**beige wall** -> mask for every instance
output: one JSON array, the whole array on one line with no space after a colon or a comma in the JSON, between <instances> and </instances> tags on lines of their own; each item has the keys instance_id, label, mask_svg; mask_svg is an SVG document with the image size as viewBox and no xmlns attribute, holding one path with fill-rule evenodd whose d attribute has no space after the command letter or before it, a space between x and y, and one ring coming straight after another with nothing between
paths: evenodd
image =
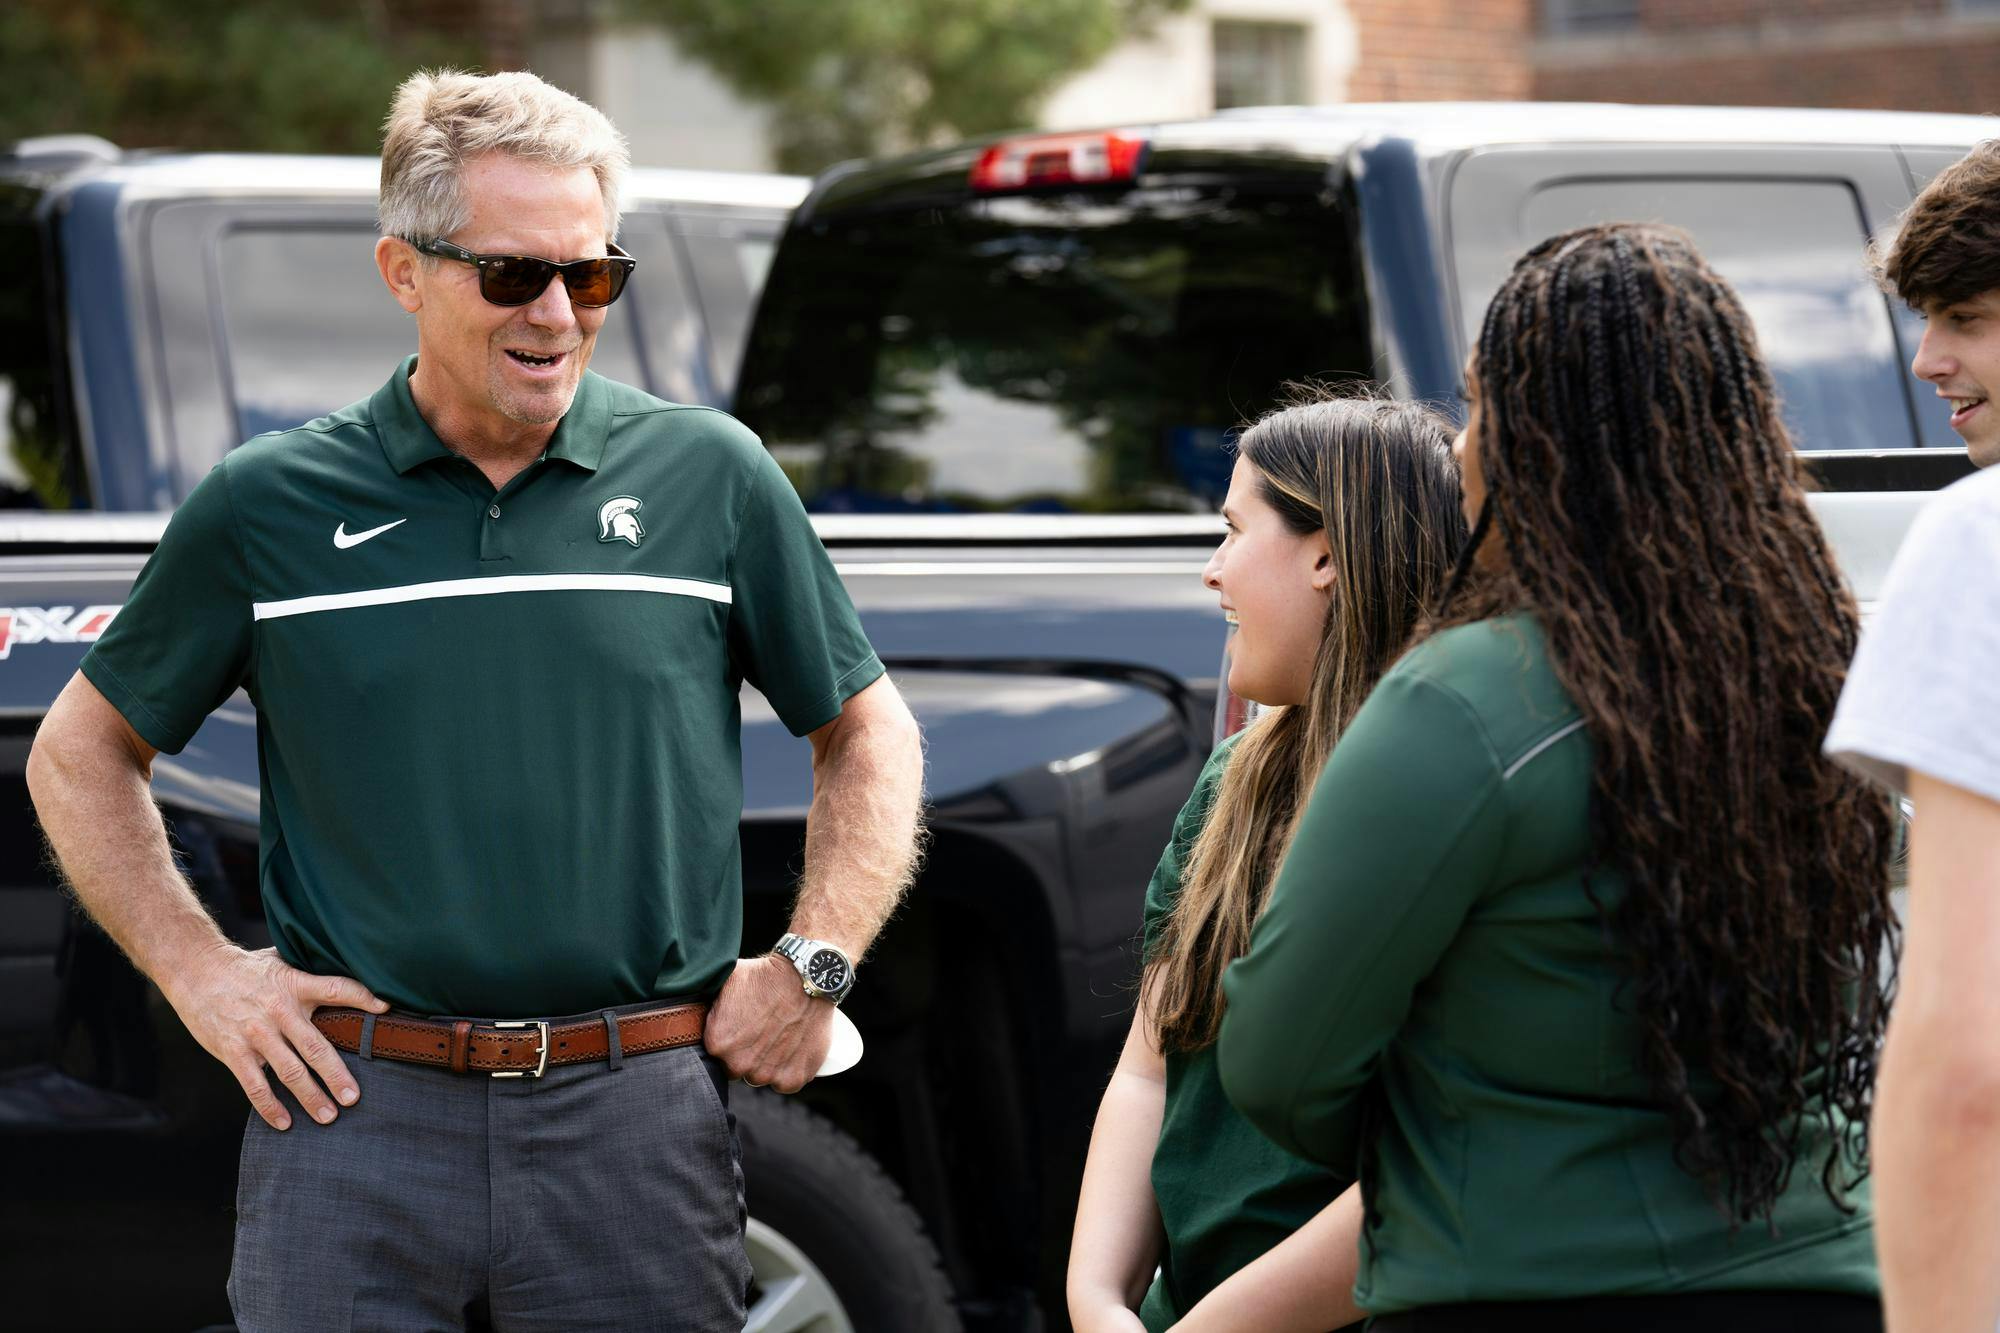
<instances>
[{"instance_id":1,"label":"beige wall","mask_svg":"<svg viewBox=\"0 0 2000 1333\"><path fill-rule=\"evenodd\" d=\"M684 58L662 30L639 25L584 27L582 36L569 38L543 37L533 50L534 67L541 75L589 100L608 115L629 140L635 166L754 171L775 170L763 109L740 98L704 66Z\"/></svg>"}]
</instances>

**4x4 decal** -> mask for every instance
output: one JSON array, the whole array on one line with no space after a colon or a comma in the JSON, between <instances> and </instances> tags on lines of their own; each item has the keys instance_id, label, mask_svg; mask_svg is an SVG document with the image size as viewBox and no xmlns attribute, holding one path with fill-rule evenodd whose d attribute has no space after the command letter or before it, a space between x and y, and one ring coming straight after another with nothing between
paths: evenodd
<instances>
[{"instance_id":1,"label":"4x4 decal","mask_svg":"<svg viewBox=\"0 0 2000 1333\"><path fill-rule=\"evenodd\" d=\"M57 643L90 643L98 639L121 608L117 605L87 606L80 611L70 606L40 607L0 607L0 660L6 659L15 644Z\"/></svg>"}]
</instances>

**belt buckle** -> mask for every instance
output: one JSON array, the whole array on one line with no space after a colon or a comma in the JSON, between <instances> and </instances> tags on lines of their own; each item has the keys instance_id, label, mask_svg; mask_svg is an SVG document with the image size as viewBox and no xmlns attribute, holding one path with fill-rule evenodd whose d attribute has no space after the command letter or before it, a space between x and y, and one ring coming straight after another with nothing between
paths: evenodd
<instances>
[{"instance_id":1,"label":"belt buckle","mask_svg":"<svg viewBox=\"0 0 2000 1333\"><path fill-rule=\"evenodd\" d=\"M498 1070L489 1072L491 1078L543 1077L547 1066L549 1050L549 1023L544 1020L526 1021L496 1021L490 1025L495 1028L508 1029L521 1029L534 1028L538 1030L539 1043L538 1062L534 1070Z\"/></svg>"}]
</instances>

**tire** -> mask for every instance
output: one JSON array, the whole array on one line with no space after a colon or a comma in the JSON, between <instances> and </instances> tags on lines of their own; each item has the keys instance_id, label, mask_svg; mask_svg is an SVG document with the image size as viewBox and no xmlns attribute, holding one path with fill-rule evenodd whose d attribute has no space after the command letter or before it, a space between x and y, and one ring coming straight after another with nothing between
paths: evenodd
<instances>
[{"instance_id":1,"label":"tire","mask_svg":"<svg viewBox=\"0 0 2000 1333\"><path fill-rule=\"evenodd\" d=\"M734 1083L729 1102L741 1144L749 1218L746 1241L754 1274L746 1333L957 1333L962 1324L940 1258L917 1215L879 1164L848 1135L822 1117L778 1094Z\"/></svg>"}]
</instances>

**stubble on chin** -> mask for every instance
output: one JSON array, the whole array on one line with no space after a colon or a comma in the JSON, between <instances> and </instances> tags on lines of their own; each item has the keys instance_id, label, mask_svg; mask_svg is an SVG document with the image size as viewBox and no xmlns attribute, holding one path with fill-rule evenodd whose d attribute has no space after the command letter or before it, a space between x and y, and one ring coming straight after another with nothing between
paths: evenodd
<instances>
[{"instance_id":1,"label":"stubble on chin","mask_svg":"<svg viewBox=\"0 0 2000 1333\"><path fill-rule=\"evenodd\" d=\"M504 369L495 367L489 381L489 399L494 409L509 420L526 425L543 425L558 421L566 414L572 404L580 382L580 377L561 387L537 392L524 392L506 383Z\"/></svg>"}]
</instances>

